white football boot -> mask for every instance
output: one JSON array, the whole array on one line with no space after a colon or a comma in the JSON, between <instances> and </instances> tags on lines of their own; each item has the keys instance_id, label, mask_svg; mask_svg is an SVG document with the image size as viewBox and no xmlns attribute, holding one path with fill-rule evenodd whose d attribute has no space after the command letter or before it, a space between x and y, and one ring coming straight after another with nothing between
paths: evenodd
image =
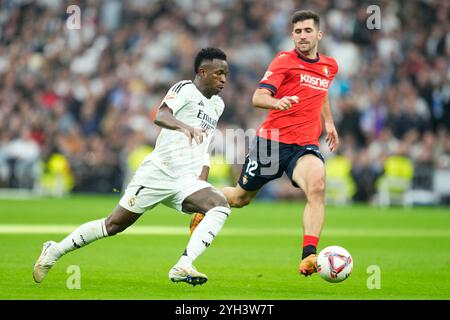
<instances>
[{"instance_id":1,"label":"white football boot","mask_svg":"<svg viewBox=\"0 0 450 320\"><path fill-rule=\"evenodd\" d=\"M33 278L36 283L41 283L49 271L51 267L55 264L59 257L58 256L55 251L57 249L53 246L57 243L54 241L48 241L43 244L43 248L41 254L36 262L34 266L33 273Z\"/></svg>"},{"instance_id":2,"label":"white football boot","mask_svg":"<svg viewBox=\"0 0 450 320\"><path fill-rule=\"evenodd\" d=\"M208 278L205 274L198 272L194 266L191 265L187 266L176 266L172 268L169 272L169 279L174 282L185 282L190 284L194 286L196 285L200 285L206 282Z\"/></svg>"}]
</instances>

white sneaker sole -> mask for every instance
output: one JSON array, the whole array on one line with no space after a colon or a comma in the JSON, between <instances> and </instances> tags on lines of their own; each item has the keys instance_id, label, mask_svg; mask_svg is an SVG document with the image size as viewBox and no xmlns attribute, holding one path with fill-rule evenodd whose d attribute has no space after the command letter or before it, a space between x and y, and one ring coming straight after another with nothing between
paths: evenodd
<instances>
[{"instance_id":1,"label":"white sneaker sole","mask_svg":"<svg viewBox=\"0 0 450 320\"><path fill-rule=\"evenodd\" d=\"M169 279L173 282L185 282L194 286L197 285L201 285L206 282L208 280L207 276L193 269L192 272L183 268L181 268L178 275L175 271L172 275L169 273Z\"/></svg>"},{"instance_id":2,"label":"white sneaker sole","mask_svg":"<svg viewBox=\"0 0 450 320\"><path fill-rule=\"evenodd\" d=\"M48 241L43 244L43 248L41 253L37 261L34 266L32 276L33 274L33 278L36 283L41 283L45 277L52 266L48 267L48 269L43 269L45 268L42 264L42 262L49 247L55 243L54 241Z\"/></svg>"},{"instance_id":3,"label":"white sneaker sole","mask_svg":"<svg viewBox=\"0 0 450 320\"><path fill-rule=\"evenodd\" d=\"M194 286L197 285L201 285L207 282L208 278L192 276L187 275L189 276L181 277L172 277L169 279L173 282L185 282Z\"/></svg>"}]
</instances>

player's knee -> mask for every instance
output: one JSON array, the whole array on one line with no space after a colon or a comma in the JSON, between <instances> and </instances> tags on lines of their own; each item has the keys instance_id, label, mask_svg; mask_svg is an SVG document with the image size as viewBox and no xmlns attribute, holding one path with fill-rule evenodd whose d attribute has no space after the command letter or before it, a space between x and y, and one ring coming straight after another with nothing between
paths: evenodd
<instances>
[{"instance_id":1,"label":"player's knee","mask_svg":"<svg viewBox=\"0 0 450 320\"><path fill-rule=\"evenodd\" d=\"M325 178L323 177L312 180L307 188L306 195L309 199L316 198L320 198L324 197L325 191L325 185L326 187Z\"/></svg>"}]
</instances>

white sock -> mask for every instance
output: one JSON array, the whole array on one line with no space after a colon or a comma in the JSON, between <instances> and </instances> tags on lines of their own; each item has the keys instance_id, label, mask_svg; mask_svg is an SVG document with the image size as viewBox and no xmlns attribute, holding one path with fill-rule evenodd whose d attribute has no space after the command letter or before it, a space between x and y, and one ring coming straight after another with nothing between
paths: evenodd
<instances>
[{"instance_id":1,"label":"white sock","mask_svg":"<svg viewBox=\"0 0 450 320\"><path fill-rule=\"evenodd\" d=\"M56 248L59 253L59 257L69 252L82 247L92 242L97 240L108 236L105 223L105 218L89 222L88 222L80 226L65 238L61 242L57 243Z\"/></svg>"},{"instance_id":2,"label":"white sock","mask_svg":"<svg viewBox=\"0 0 450 320\"><path fill-rule=\"evenodd\" d=\"M195 259L203 253L220 231L231 211L228 207L217 206L206 212L204 219L199 224L192 234L189 242L184 253L175 266L191 265Z\"/></svg>"}]
</instances>

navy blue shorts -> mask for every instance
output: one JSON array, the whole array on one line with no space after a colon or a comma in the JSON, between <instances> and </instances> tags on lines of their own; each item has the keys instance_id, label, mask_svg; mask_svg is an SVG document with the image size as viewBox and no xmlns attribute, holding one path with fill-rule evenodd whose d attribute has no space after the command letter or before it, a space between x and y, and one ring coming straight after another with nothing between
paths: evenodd
<instances>
[{"instance_id":1,"label":"navy blue shorts","mask_svg":"<svg viewBox=\"0 0 450 320\"><path fill-rule=\"evenodd\" d=\"M299 187L292 179L293 172L298 159L307 154L312 154L316 156L324 163L324 158L316 145L309 145L301 146L294 144L289 144L268 140L257 136L252 143L243 165L238 183L245 190L250 191L259 190L263 185L272 180L279 178L285 172L295 187Z\"/></svg>"}]
</instances>

